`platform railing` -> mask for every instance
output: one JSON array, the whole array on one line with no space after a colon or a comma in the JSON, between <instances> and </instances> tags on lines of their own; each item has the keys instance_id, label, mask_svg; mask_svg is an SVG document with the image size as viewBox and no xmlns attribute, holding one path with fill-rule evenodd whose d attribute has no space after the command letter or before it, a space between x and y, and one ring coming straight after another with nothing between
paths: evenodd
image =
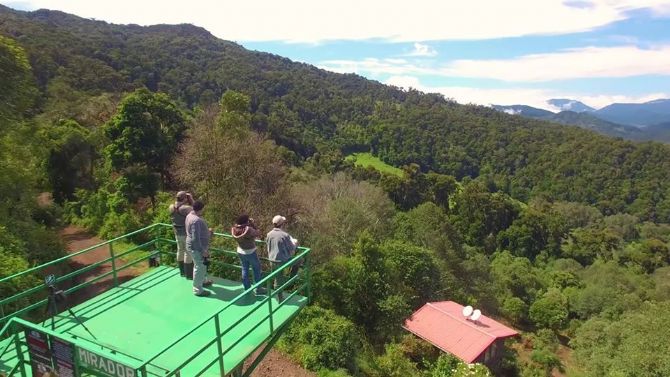
<instances>
[{"instance_id":1,"label":"platform railing","mask_svg":"<svg viewBox=\"0 0 670 377\"><path fill-rule=\"evenodd\" d=\"M279 329L274 326L273 315L295 295L301 292L309 301L310 293L310 277L309 248L299 247L296 255L279 269L274 271L236 297L218 312L205 320L181 337L173 341L166 349L146 360L138 362L135 367L143 375L147 375L147 368L152 362L184 339L190 334L208 323L215 324L215 334L214 338L178 367L166 374L160 375L169 376L177 375L182 368L196 357L198 353L216 343L219 350L217 358L207 365L203 372L218 361L223 371L223 356L245 337L268 319L270 324L270 335L275 334ZM107 277L112 276L111 288L119 285L118 273L158 254L173 254L159 246L176 244L175 240L166 236L171 233L171 224L157 223L89 247L85 249L1 279L0 286L22 278L35 277L43 278L57 266L71 261L78 256L95 252L106 245L108 255L102 259L56 278L56 284L72 280L109 262L111 269L82 283L74 285L64 290L65 294L70 294L96 283ZM47 333L51 332L44 327L25 320L20 317L47 305L47 286L41 278L39 284L0 300L0 340L10 337L14 337L15 342L9 343L0 351L0 358L13 348L9 344L16 343L13 349L20 349L19 328L34 326ZM256 303L256 307L233 325L221 330L219 315L227 308L239 302L259 287L265 287L267 294L266 298ZM267 314L234 344L223 350L222 337L256 311L267 306ZM278 275L291 268L298 263L304 264L301 273L291 277L280 287L273 289L272 282ZM116 253L113 244L126 241L132 237L142 236L147 239L147 233L153 239L131 247L120 253ZM216 241L210 249L213 258L225 256L231 260L239 262L236 251L216 246ZM277 293L296 285L274 309L271 297L278 297ZM138 250L147 251L142 256L131 261L127 261L123 258ZM231 235L223 233L214 233L215 239L234 241ZM241 270L241 266L231 263L219 262L226 268ZM11 308L12 304L20 303L22 299L28 301L27 306L20 308ZM12 375L21 364L21 375L25 374L22 360L8 375ZM257 241L259 246L265 243L261 241ZM266 263L268 258L260 258ZM104 345L100 345L101 349L106 349ZM118 350L111 350L111 355Z\"/></svg>"},{"instance_id":2,"label":"platform railing","mask_svg":"<svg viewBox=\"0 0 670 377\"><path fill-rule=\"evenodd\" d=\"M178 375L183 368L199 356L204 351L216 344L219 349L218 356L206 365L196 376L201 375L218 361L221 374L224 370L223 359L227 352L231 351L234 347L253 331L267 321L269 324L270 338L283 328L275 327L273 319L275 313L283 306L290 302L292 297L302 292L308 299L310 294L310 276L309 255L311 251L309 248L299 248L297 253L293 258L237 296L216 313L210 316L171 343L161 351L147 359L140 365L141 375L148 375L147 367L172 348L185 341L193 333L208 324L214 325L215 332L212 339L194 351L192 355L178 366L163 376L168 377ZM225 329L221 329L219 316L233 305L239 304L243 300L247 299L260 287L265 287L267 293L264 299L256 302L254 308ZM267 314L260 319L255 325L233 343L223 349L222 338L237 326L257 311L263 307L267 308ZM305 263L302 272L291 277L279 287L273 288L273 283L278 274L284 274L298 263ZM302 283L280 300L279 293L285 292L292 285L296 284L300 279ZM273 308L272 301L273 296L280 303Z\"/></svg>"},{"instance_id":3,"label":"platform railing","mask_svg":"<svg viewBox=\"0 0 670 377\"><path fill-rule=\"evenodd\" d=\"M72 262L75 257L96 252L103 247L107 247L107 256L98 261L62 275L56 278L56 284L75 280L79 276L86 274L107 263L111 263L111 269L89 280L64 289L65 294L70 294L96 283L108 276L112 276L113 286L118 286L118 273L139 263L151 257L150 253L127 263L123 258L135 251L150 248L160 241L158 237L154 237L149 241L132 247L120 253L115 253L113 245L139 235L144 235L149 232L164 227L164 224L153 224L135 231L89 247L79 251L0 279L0 287L4 285L11 286L11 282L16 282L22 279L39 279L37 284L27 289L0 300L0 325L4 325L11 318L24 315L41 307L45 307L47 303L47 287L43 279L49 274L54 272L60 266ZM21 300L25 300L26 305L20 308L13 308L11 304L21 304Z\"/></svg>"}]
</instances>

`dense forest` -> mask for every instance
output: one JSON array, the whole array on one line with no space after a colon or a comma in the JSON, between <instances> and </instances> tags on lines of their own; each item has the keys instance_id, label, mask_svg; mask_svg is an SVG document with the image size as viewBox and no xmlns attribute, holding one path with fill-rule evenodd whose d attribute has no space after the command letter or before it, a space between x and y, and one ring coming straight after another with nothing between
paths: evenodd
<instances>
[{"instance_id":1,"label":"dense forest","mask_svg":"<svg viewBox=\"0 0 670 377\"><path fill-rule=\"evenodd\" d=\"M240 212L248 212L265 225L276 212L288 215L290 232L314 250L314 299L278 346L305 367L325 376L441 376L490 375L484 366L470 368L404 332L401 321L427 301L452 300L481 307L485 313L521 330L522 337L508 342L501 376L670 376L670 333L666 325L670 316L670 147L657 143L637 143L601 136L586 130L508 115L486 107L458 104L439 95L401 90L356 76L332 73L215 38L205 30L191 25L118 26L51 11L19 12L0 6L0 197L3 203L0 219L0 277L59 256L64 251L54 229L71 222L107 238L168 217L165 208L177 189L188 188L208 203L207 220L219 229L226 229ZM356 165L349 155L366 152L403 171L398 175ZM3 297L27 283L0 287ZM43 200L48 191L54 201Z\"/></svg>"}]
</instances>

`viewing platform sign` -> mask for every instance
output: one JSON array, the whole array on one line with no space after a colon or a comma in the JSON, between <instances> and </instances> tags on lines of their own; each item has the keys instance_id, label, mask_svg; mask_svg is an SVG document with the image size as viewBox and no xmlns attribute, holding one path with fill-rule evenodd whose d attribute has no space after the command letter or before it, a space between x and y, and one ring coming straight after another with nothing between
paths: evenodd
<instances>
[{"instance_id":1,"label":"viewing platform sign","mask_svg":"<svg viewBox=\"0 0 670 377\"><path fill-rule=\"evenodd\" d=\"M28 328L25 332L30 358L33 377L42 377L51 373L61 377L73 377L80 376L78 370L98 376L113 377L137 377L136 370L124 364L80 347L76 347L71 343L43 332Z\"/></svg>"},{"instance_id":2,"label":"viewing platform sign","mask_svg":"<svg viewBox=\"0 0 670 377\"><path fill-rule=\"evenodd\" d=\"M48 335L42 332L32 329L27 329L25 332L25 337L29 353L33 377L41 377L46 374L53 371L51 352L49 345Z\"/></svg>"},{"instance_id":3,"label":"viewing platform sign","mask_svg":"<svg viewBox=\"0 0 670 377\"><path fill-rule=\"evenodd\" d=\"M73 377L78 375L75 373L76 367L74 357L74 345L61 339L51 336L51 350L54 369L59 377Z\"/></svg>"},{"instance_id":4,"label":"viewing platform sign","mask_svg":"<svg viewBox=\"0 0 670 377\"><path fill-rule=\"evenodd\" d=\"M137 377L136 371L132 368L114 360L109 359L105 357L82 348L77 348L77 353L80 367L98 376L113 377Z\"/></svg>"}]
</instances>

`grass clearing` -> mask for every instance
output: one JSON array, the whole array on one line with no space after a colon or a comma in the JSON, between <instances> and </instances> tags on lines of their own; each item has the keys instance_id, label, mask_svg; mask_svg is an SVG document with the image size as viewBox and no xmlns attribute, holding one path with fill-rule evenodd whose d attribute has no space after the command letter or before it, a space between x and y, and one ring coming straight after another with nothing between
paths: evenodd
<instances>
[{"instance_id":1,"label":"grass clearing","mask_svg":"<svg viewBox=\"0 0 670 377\"><path fill-rule=\"evenodd\" d=\"M353 161L356 166L367 167L372 167L379 171L384 173L391 174L402 177L404 173L402 169L389 165L384 162L370 153L355 153L346 157L346 161Z\"/></svg>"}]
</instances>

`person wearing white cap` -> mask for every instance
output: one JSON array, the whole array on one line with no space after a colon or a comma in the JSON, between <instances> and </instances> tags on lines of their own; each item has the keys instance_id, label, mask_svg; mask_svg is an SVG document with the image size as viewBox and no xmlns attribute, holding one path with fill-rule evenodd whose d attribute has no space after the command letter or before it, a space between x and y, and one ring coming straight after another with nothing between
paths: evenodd
<instances>
[{"instance_id":1,"label":"person wearing white cap","mask_svg":"<svg viewBox=\"0 0 670 377\"><path fill-rule=\"evenodd\" d=\"M190 193L183 191L179 191L176 195L176 201L168 207L172 219L172 223L177 245L177 251L176 258L181 276L185 276L188 280L193 278L193 263L192 256L186 247L186 237L185 220L189 213L192 211L193 199Z\"/></svg>"},{"instance_id":2,"label":"person wearing white cap","mask_svg":"<svg viewBox=\"0 0 670 377\"><path fill-rule=\"evenodd\" d=\"M295 252L296 248L296 241L287 232L282 229L286 222L286 217L277 214L272 220L273 228L266 236L266 246L268 254L268 258L272 264L272 270L275 271L291 259ZM276 276L274 284L275 288L282 286L286 280L284 271L282 271ZM280 301L283 300L283 296L280 291L277 296Z\"/></svg>"}]
</instances>

